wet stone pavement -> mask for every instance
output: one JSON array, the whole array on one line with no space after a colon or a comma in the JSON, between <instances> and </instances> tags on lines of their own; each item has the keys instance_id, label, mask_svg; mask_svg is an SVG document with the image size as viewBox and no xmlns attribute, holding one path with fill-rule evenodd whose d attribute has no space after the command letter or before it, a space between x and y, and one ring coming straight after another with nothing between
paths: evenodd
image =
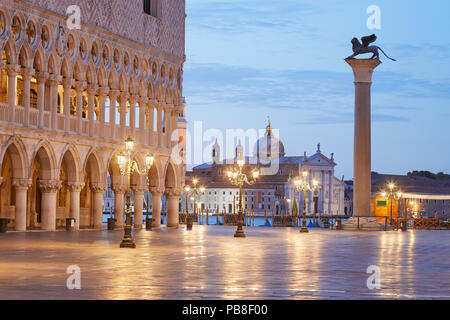
<instances>
[{"instance_id":1,"label":"wet stone pavement","mask_svg":"<svg viewBox=\"0 0 450 320\"><path fill-rule=\"evenodd\" d=\"M152 231L139 230L134 233L137 249L120 249L119 245L124 231L105 231L5 233L0 235L0 299L282 299L450 299L450 231L364 232L313 229L307 234L300 234L297 229L261 228L246 228L247 239L233 239L234 228L221 226L194 226L193 230L163 228ZM81 290L67 290L67 268L72 265L78 265L81 271ZM372 274L367 274L367 268L372 265L378 266L380 270L381 289L368 290L367 280Z\"/></svg>"}]
</instances>

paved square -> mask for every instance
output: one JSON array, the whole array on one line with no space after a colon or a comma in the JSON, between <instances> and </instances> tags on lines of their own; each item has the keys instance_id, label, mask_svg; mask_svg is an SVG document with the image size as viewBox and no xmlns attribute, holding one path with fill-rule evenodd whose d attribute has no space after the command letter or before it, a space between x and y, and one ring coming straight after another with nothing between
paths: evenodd
<instances>
[{"instance_id":1,"label":"paved square","mask_svg":"<svg viewBox=\"0 0 450 320\"><path fill-rule=\"evenodd\" d=\"M135 232L137 249L119 249L123 231L104 231L7 233L0 235L0 299L255 299L372 299L377 298L412 299L450 299L450 233L446 231L360 232L312 229L309 234L300 234L297 229L259 228L246 228L247 239L233 239L234 228L218 226L194 226L194 230L164 228L149 232L142 230ZM81 290L68 290L66 286L68 275L66 271L69 265L78 265L81 270ZM371 264L381 268L381 290L369 290L366 285L369 275L365 272Z\"/></svg>"}]
</instances>

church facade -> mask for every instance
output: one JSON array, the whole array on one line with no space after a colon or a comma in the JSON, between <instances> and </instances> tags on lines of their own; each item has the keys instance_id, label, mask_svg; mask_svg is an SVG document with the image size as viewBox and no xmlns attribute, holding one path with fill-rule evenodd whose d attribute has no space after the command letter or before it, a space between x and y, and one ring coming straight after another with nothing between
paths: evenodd
<instances>
[{"instance_id":1,"label":"church facade","mask_svg":"<svg viewBox=\"0 0 450 320\"><path fill-rule=\"evenodd\" d=\"M292 208L295 201L300 213L303 214L303 192L297 192L293 183L293 179L298 176L304 169L310 173L308 178L311 184L313 179L319 179L319 189L315 192L306 192L306 213L309 215L315 213L325 215L337 215L344 216L344 195L345 183L334 176L335 163L333 154L329 157L325 156L320 149L320 143L315 154L309 155L305 152L303 156L286 156L283 143L274 136L273 129L269 122L264 137L257 140L252 157L245 157L246 164L244 170L249 175L254 168L276 167L277 171L270 174L261 175L254 185L244 185L243 190L243 203L246 210L254 210L255 214L272 214L282 214L283 211L292 214ZM186 172L186 185L191 185L194 178L198 180L198 184L206 188L205 193L199 197L197 207L210 212L230 213L237 212L239 201L239 189L231 185L226 174L229 168L235 165L237 159L244 157L241 142L237 145L234 159L221 159L220 154L220 147L216 141L212 151L212 162L202 164L193 168L191 172ZM185 195L183 195L181 205L184 212L186 207ZM193 203L188 198L187 205L192 213Z\"/></svg>"},{"instance_id":2,"label":"church facade","mask_svg":"<svg viewBox=\"0 0 450 320\"><path fill-rule=\"evenodd\" d=\"M124 150L124 140L129 136L136 140L134 158L142 169L146 153L154 154L155 160L148 177L133 174L131 183L135 201L135 227L141 228L144 191L151 190L155 227L159 226L162 195L167 199L167 223L169 227L177 227L179 202L184 182L184 140L186 127L183 91L183 67L185 60L185 0L100 0L96 1L78 0L1 0L0 7L0 160L1 165L0 218L9 219L9 228L21 231L36 229L52 231L65 225L65 218L76 218L75 228L102 228L105 189L114 192L114 214L119 228L124 224L124 195L127 189L127 179L120 174L116 156ZM68 7L80 13L80 26L73 28L69 22Z\"/></svg>"}]
</instances>

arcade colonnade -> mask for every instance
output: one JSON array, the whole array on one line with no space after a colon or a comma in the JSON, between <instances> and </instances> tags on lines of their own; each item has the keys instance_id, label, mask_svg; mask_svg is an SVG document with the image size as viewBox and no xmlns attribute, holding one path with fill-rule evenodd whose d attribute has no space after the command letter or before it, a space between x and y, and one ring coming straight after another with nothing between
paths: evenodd
<instances>
[{"instance_id":1,"label":"arcade colonnade","mask_svg":"<svg viewBox=\"0 0 450 320\"><path fill-rule=\"evenodd\" d=\"M21 231L32 229L55 230L69 216L77 219L76 227L102 228L103 197L109 173L114 191L117 225L123 225L124 196L127 182L118 172L117 155L123 148L123 141L130 136L136 140L135 160L143 166L143 157L150 152L155 156L156 161L149 175L149 184L156 216L163 193L168 199L168 226L176 226L178 222L178 202L184 181L184 139L186 126L184 101L182 95L182 69L184 60L155 48L118 36L114 36L100 28L84 24L81 30L67 30L64 17L42 11L38 8L23 11L0 6L0 115L1 171L0 216L10 218L10 226ZM142 198L147 186L147 177L132 176L137 222L142 214ZM45 13L46 20L38 18Z\"/></svg>"}]
</instances>

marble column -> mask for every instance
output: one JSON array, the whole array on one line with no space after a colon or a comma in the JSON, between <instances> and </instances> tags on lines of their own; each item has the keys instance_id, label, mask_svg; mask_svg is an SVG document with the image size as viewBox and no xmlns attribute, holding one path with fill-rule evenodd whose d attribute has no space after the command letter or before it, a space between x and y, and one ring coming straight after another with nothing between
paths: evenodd
<instances>
[{"instance_id":1,"label":"marble column","mask_svg":"<svg viewBox=\"0 0 450 320\"><path fill-rule=\"evenodd\" d=\"M321 186L320 195L319 210L322 214L326 214L325 209L326 188L325 171L323 170L321 170Z\"/></svg>"},{"instance_id":2,"label":"marble column","mask_svg":"<svg viewBox=\"0 0 450 320\"><path fill-rule=\"evenodd\" d=\"M88 97L88 110L89 130L89 136L94 136L94 125L95 101L95 95L98 89L98 85L89 84L87 89Z\"/></svg>"},{"instance_id":3,"label":"marble column","mask_svg":"<svg viewBox=\"0 0 450 320\"><path fill-rule=\"evenodd\" d=\"M351 66L354 74L355 94L355 117L354 140L354 189L353 194L354 212L354 216L367 217L371 216L370 204L371 190L371 89L373 70L382 63L377 59L346 59L345 61Z\"/></svg>"},{"instance_id":4,"label":"marble column","mask_svg":"<svg viewBox=\"0 0 450 320\"><path fill-rule=\"evenodd\" d=\"M131 134L134 138L135 136L136 118L136 105L138 98L136 95L131 95L129 99L130 104L129 117L129 125L131 129Z\"/></svg>"},{"instance_id":5,"label":"marble column","mask_svg":"<svg viewBox=\"0 0 450 320\"><path fill-rule=\"evenodd\" d=\"M26 231L27 225L26 226L27 202L27 192L32 183L32 181L28 179L15 179L12 183L16 193L15 200L15 231Z\"/></svg>"},{"instance_id":6,"label":"marble column","mask_svg":"<svg viewBox=\"0 0 450 320\"><path fill-rule=\"evenodd\" d=\"M92 183L91 185L91 189L93 193L93 206L92 210L94 225L94 229L99 229L100 231L103 227L103 210L104 206L103 197L104 193L107 188L107 184L103 183Z\"/></svg>"},{"instance_id":7,"label":"marble column","mask_svg":"<svg viewBox=\"0 0 450 320\"><path fill-rule=\"evenodd\" d=\"M6 68L8 79L8 97L9 109L8 118L9 122L14 122L15 120L16 95L16 82L17 74L20 69L21 68L17 65L7 65Z\"/></svg>"},{"instance_id":8,"label":"marble column","mask_svg":"<svg viewBox=\"0 0 450 320\"><path fill-rule=\"evenodd\" d=\"M171 111L169 107L165 105L164 109L165 115L164 124L165 130L163 143L167 148L170 144L170 129L171 131L170 125L170 121Z\"/></svg>"},{"instance_id":9,"label":"marble column","mask_svg":"<svg viewBox=\"0 0 450 320\"><path fill-rule=\"evenodd\" d=\"M106 87L101 87L98 89L99 95L99 110L100 110L99 114L100 132L104 133L105 121L105 114L106 98L109 92L109 89Z\"/></svg>"},{"instance_id":10,"label":"marble column","mask_svg":"<svg viewBox=\"0 0 450 320\"><path fill-rule=\"evenodd\" d=\"M130 96L128 92L122 92L119 97L120 113L120 133L118 138L124 140L128 137L125 136L126 128L126 123L127 107L127 103Z\"/></svg>"},{"instance_id":11,"label":"marble column","mask_svg":"<svg viewBox=\"0 0 450 320\"><path fill-rule=\"evenodd\" d=\"M59 76L55 74L51 74L49 77L49 91L50 97L49 95L50 113L50 127L54 130L58 129L57 128L57 103L58 87L60 80L60 76Z\"/></svg>"},{"instance_id":12,"label":"marble column","mask_svg":"<svg viewBox=\"0 0 450 320\"><path fill-rule=\"evenodd\" d=\"M47 72L40 72L37 74L38 94L37 100L38 110L38 127L43 129L44 125L44 120L45 98L45 85L49 75Z\"/></svg>"},{"instance_id":13,"label":"marble column","mask_svg":"<svg viewBox=\"0 0 450 320\"><path fill-rule=\"evenodd\" d=\"M23 71L23 96L24 118L24 126L27 127L29 126L30 114L30 96L31 80L34 74L34 69L30 68L24 68Z\"/></svg>"},{"instance_id":14,"label":"marble column","mask_svg":"<svg viewBox=\"0 0 450 320\"><path fill-rule=\"evenodd\" d=\"M148 188L137 186L133 187L134 199L134 228L136 229L140 229L142 228L143 220L143 206L144 194L147 189Z\"/></svg>"},{"instance_id":15,"label":"marble column","mask_svg":"<svg viewBox=\"0 0 450 320\"><path fill-rule=\"evenodd\" d=\"M147 118L146 116L147 112L146 113L148 102L148 98L142 96L139 100L139 135L141 143L145 145L149 145L150 144L145 134L146 130L146 126Z\"/></svg>"},{"instance_id":16,"label":"marble column","mask_svg":"<svg viewBox=\"0 0 450 320\"><path fill-rule=\"evenodd\" d=\"M177 228L179 224L179 201L182 194L182 190L169 188L165 190L165 193L167 201L167 227L172 228Z\"/></svg>"},{"instance_id":17,"label":"marble column","mask_svg":"<svg viewBox=\"0 0 450 320\"><path fill-rule=\"evenodd\" d=\"M153 222L152 227L159 228L161 225L161 214L162 202L161 198L164 190L163 188L155 187L149 189L152 195L152 216Z\"/></svg>"},{"instance_id":18,"label":"marble column","mask_svg":"<svg viewBox=\"0 0 450 320\"><path fill-rule=\"evenodd\" d=\"M118 97L120 93L120 91L113 89L115 90L110 90L109 94L110 100L110 127L111 129L110 136L113 140L117 135L115 131L116 127L116 106Z\"/></svg>"},{"instance_id":19,"label":"marble column","mask_svg":"<svg viewBox=\"0 0 450 320\"><path fill-rule=\"evenodd\" d=\"M70 116L71 100L70 102L71 94L71 90L73 83L73 79L69 78L64 78L62 81L64 92L64 100L63 98L64 107L65 125L64 125L66 133L70 131Z\"/></svg>"},{"instance_id":20,"label":"marble column","mask_svg":"<svg viewBox=\"0 0 450 320\"><path fill-rule=\"evenodd\" d=\"M83 101L83 93L86 86L86 83L83 81L78 81L75 83L76 95L76 104L77 124L77 132L81 135L83 131L82 128L82 121Z\"/></svg>"},{"instance_id":21,"label":"marble column","mask_svg":"<svg viewBox=\"0 0 450 320\"><path fill-rule=\"evenodd\" d=\"M61 187L61 181L57 180L40 180L40 186L42 197L42 218L41 229L48 231L56 231L56 196L57 192Z\"/></svg>"},{"instance_id":22,"label":"marble column","mask_svg":"<svg viewBox=\"0 0 450 320\"><path fill-rule=\"evenodd\" d=\"M334 199L333 194L333 178L334 174L333 171L330 170L329 173L329 196L328 211L330 215L332 212L332 204Z\"/></svg>"},{"instance_id":23,"label":"marble column","mask_svg":"<svg viewBox=\"0 0 450 320\"><path fill-rule=\"evenodd\" d=\"M155 129L154 128L154 105L152 101L149 101L148 106L148 119L147 117L148 124L149 140L149 145L156 145L154 134Z\"/></svg>"},{"instance_id":24,"label":"marble column","mask_svg":"<svg viewBox=\"0 0 450 320\"><path fill-rule=\"evenodd\" d=\"M162 130L163 126L162 121L162 110L161 106L158 105L157 108L157 146L160 147L162 146L163 142L163 137Z\"/></svg>"},{"instance_id":25,"label":"marble column","mask_svg":"<svg viewBox=\"0 0 450 320\"><path fill-rule=\"evenodd\" d=\"M79 230L80 226L80 193L81 191L84 187L84 183L69 183L68 185L68 189L70 193L70 210L69 217L75 219L74 228L74 230Z\"/></svg>"},{"instance_id":26,"label":"marble column","mask_svg":"<svg viewBox=\"0 0 450 320\"><path fill-rule=\"evenodd\" d=\"M117 185L119 186L113 186L114 196L114 217L117 221L116 222L116 227L119 228L123 228L124 222L124 210L125 206L124 197L127 190L127 187L122 185Z\"/></svg>"}]
</instances>

